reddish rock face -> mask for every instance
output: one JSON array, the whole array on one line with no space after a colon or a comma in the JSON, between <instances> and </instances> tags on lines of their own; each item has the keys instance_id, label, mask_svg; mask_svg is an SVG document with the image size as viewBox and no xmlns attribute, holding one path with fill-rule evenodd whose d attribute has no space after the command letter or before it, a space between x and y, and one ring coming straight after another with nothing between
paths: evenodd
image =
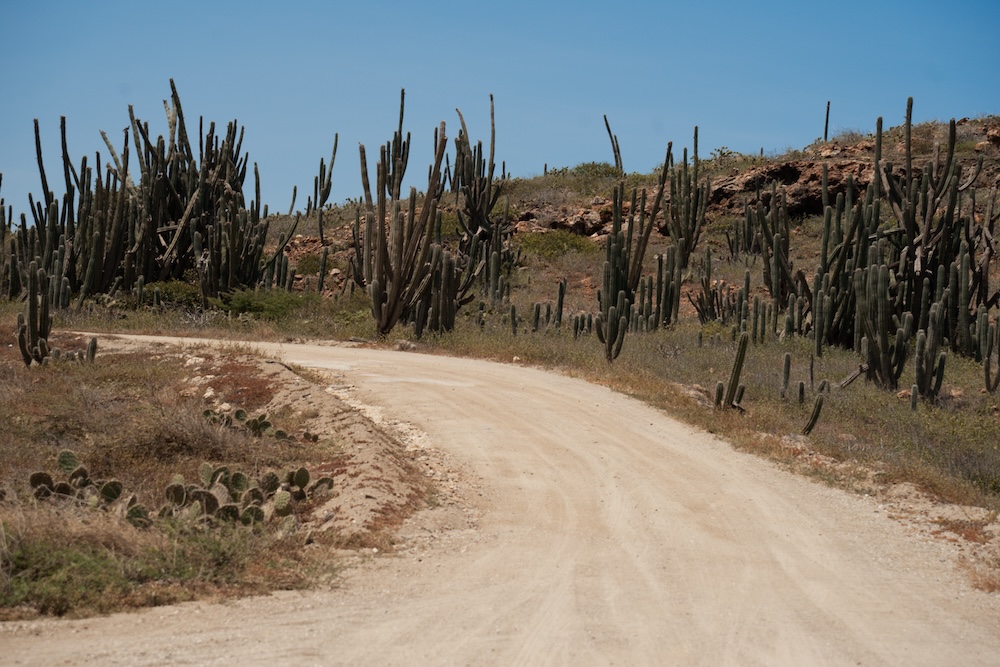
<instances>
[{"instance_id":1,"label":"reddish rock face","mask_svg":"<svg viewBox=\"0 0 1000 667\"><path fill-rule=\"evenodd\" d=\"M1000 123L987 126L985 133L987 142L995 146L1000 147Z\"/></svg>"},{"instance_id":2,"label":"reddish rock face","mask_svg":"<svg viewBox=\"0 0 1000 667\"><path fill-rule=\"evenodd\" d=\"M770 184L775 180L785 192L788 214L793 217L813 215L821 215L823 210L822 193L822 175L824 162L828 169L828 186L831 203L837 194L846 191L849 176L853 178L856 198L871 182L874 170L870 161L850 159L828 161L790 161L755 167L736 175L723 178L713 184L710 204L715 211L735 214L742 211L746 203L752 202L758 189L765 204L770 205Z\"/></svg>"}]
</instances>

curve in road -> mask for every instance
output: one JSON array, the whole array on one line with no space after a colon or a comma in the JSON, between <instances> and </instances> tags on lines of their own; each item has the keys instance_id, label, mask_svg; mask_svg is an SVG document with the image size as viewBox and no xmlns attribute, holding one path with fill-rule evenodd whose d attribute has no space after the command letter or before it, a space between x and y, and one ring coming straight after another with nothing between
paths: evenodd
<instances>
[{"instance_id":1,"label":"curve in road","mask_svg":"<svg viewBox=\"0 0 1000 667\"><path fill-rule=\"evenodd\" d=\"M968 588L939 544L912 534L877 510L876 502L796 477L637 401L583 381L536 369L465 359L337 346L254 344L293 363L331 371L352 385L355 397L423 430L431 441L482 478L481 527L458 545L419 557L384 557L352 574L343 590L278 594L221 605L196 603L86 621L44 622L0 635L0 662L46 664L106 661L123 664L402 664L995 665L1000 654L1000 608L995 597Z\"/></svg>"}]
</instances>

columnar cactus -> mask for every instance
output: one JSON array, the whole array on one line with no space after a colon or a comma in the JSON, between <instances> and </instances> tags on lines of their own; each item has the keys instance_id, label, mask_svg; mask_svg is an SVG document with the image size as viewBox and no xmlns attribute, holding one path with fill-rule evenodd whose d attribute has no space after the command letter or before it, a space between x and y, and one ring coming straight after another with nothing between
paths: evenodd
<instances>
[{"instance_id":1,"label":"columnar cactus","mask_svg":"<svg viewBox=\"0 0 1000 667\"><path fill-rule=\"evenodd\" d=\"M791 361L792 360L791 353L787 352L783 356L782 375L782 379L780 392L780 396L783 400L786 396L790 381Z\"/></svg>"},{"instance_id":2,"label":"columnar cactus","mask_svg":"<svg viewBox=\"0 0 1000 667\"><path fill-rule=\"evenodd\" d=\"M998 323L995 322L989 325L986 336L986 342L983 355L983 363L985 379L985 389L991 394L995 392L1000 384L1000 367L994 376L992 358L994 348L997 347Z\"/></svg>"},{"instance_id":3,"label":"columnar cactus","mask_svg":"<svg viewBox=\"0 0 1000 667\"><path fill-rule=\"evenodd\" d=\"M817 423L824 403L824 394L820 391L816 396L811 414L805 426L802 431L802 435L809 435L812 431Z\"/></svg>"},{"instance_id":4,"label":"columnar cactus","mask_svg":"<svg viewBox=\"0 0 1000 667\"><path fill-rule=\"evenodd\" d=\"M619 355L623 346L624 338L629 326L629 318L628 313L629 305L625 290L619 290L616 305L608 305L607 310L599 313L595 319L595 327L598 338L604 347L606 360L610 363ZM610 300L605 297L604 301L610 304Z\"/></svg>"},{"instance_id":5,"label":"columnar cactus","mask_svg":"<svg viewBox=\"0 0 1000 667\"><path fill-rule=\"evenodd\" d=\"M922 397L933 400L939 394L942 384L946 358L946 353L940 347L942 340L942 303L938 302L932 305L930 310L929 325L926 331L922 329L917 333L915 357L915 386Z\"/></svg>"},{"instance_id":6,"label":"columnar cactus","mask_svg":"<svg viewBox=\"0 0 1000 667\"><path fill-rule=\"evenodd\" d=\"M452 187L456 196L455 204L458 223L462 233L459 244L460 252L470 258L470 263L489 265L489 270L481 275L483 292L490 296L491 304L496 306L503 300L505 291L500 282L509 282L510 275L519 262L519 255L509 243L514 231L509 214L509 201L499 216L495 212L507 182L507 176L503 172L498 179L495 174L495 118L493 95L490 99L490 132L489 155L485 155L482 141L473 146L464 117L459 109L455 109L462 127L455 141L455 162L452 174Z\"/></svg>"},{"instance_id":7,"label":"columnar cactus","mask_svg":"<svg viewBox=\"0 0 1000 667\"><path fill-rule=\"evenodd\" d=\"M432 245L432 255L430 264L434 267L429 286L417 304L414 320L416 334L419 338L425 326L435 333L454 330L458 310L469 303L476 297L469 292L483 269L484 263L474 264L474 255L454 254L439 243Z\"/></svg>"},{"instance_id":8,"label":"columnar cactus","mask_svg":"<svg viewBox=\"0 0 1000 667\"><path fill-rule=\"evenodd\" d=\"M750 337L749 333L745 331L740 334L737 350L726 391L721 403L722 407L738 407L739 400L737 397L739 390L739 383Z\"/></svg>"},{"instance_id":9,"label":"columnar cactus","mask_svg":"<svg viewBox=\"0 0 1000 667\"><path fill-rule=\"evenodd\" d=\"M16 338L24 363L30 367L33 362L40 364L49 356L49 347L47 342L51 329L52 317L49 311L49 299L48 278L44 269L38 268L35 262L30 262L28 274L26 313L18 313Z\"/></svg>"},{"instance_id":10,"label":"columnar cactus","mask_svg":"<svg viewBox=\"0 0 1000 667\"><path fill-rule=\"evenodd\" d=\"M620 183L615 186L613 196L612 229L606 240L606 251L602 287L598 292L599 313L596 324L598 336L604 346L605 356L610 364L621 351L625 333L632 319L632 309L642 276L642 264L654 222L662 204L670 160L670 146L668 145L667 158L661 171L658 189L648 219L646 212L646 192L642 191L641 198L636 190L632 192L631 204L627 225L623 212L624 184Z\"/></svg>"},{"instance_id":11,"label":"columnar cactus","mask_svg":"<svg viewBox=\"0 0 1000 667\"><path fill-rule=\"evenodd\" d=\"M896 390L907 356L907 345L912 331L913 319L909 312L898 325L892 313L893 304L889 295L889 268L884 264L863 270L855 270L854 289L857 300L857 316L867 343L867 377L881 387Z\"/></svg>"},{"instance_id":12,"label":"columnar cactus","mask_svg":"<svg viewBox=\"0 0 1000 667\"><path fill-rule=\"evenodd\" d=\"M753 213L756 219L756 226L759 230L760 238L759 244L764 258L763 267L764 284L781 310L787 308L790 296L794 294L794 281L792 264L789 253L790 224L786 211L784 191L778 192L776 181L771 183L769 207L760 200L760 193Z\"/></svg>"},{"instance_id":13,"label":"columnar cactus","mask_svg":"<svg viewBox=\"0 0 1000 667\"><path fill-rule=\"evenodd\" d=\"M313 207L317 213L317 219L318 231L321 244L325 246L323 219L323 212L332 189L332 171L335 161L339 136L335 133L332 151L328 167L321 157L318 174L314 179L313 197L307 203L307 216Z\"/></svg>"},{"instance_id":14,"label":"columnar cactus","mask_svg":"<svg viewBox=\"0 0 1000 667\"><path fill-rule=\"evenodd\" d=\"M685 147L680 170L673 168L671 151L669 147L664 169L670 164L670 198L666 214L666 221L669 234L678 245L681 267L686 268L699 240L704 222L706 209L711 188L710 182L706 179L703 183L699 183L698 128L694 128L692 162L689 170L688 153Z\"/></svg>"},{"instance_id":15,"label":"columnar cactus","mask_svg":"<svg viewBox=\"0 0 1000 667\"><path fill-rule=\"evenodd\" d=\"M554 325L557 330L561 328L564 306L564 301L567 285L567 279L564 277L559 280L558 285L556 305L554 319Z\"/></svg>"},{"instance_id":16,"label":"columnar cactus","mask_svg":"<svg viewBox=\"0 0 1000 667\"><path fill-rule=\"evenodd\" d=\"M148 124L139 120L130 108L130 124L118 149L104 133L111 159L108 165L89 166L85 157L78 166L71 164L66 147L66 120L60 120L65 195L59 197L51 190L42 159L40 129L35 123L36 149L42 192L38 202L31 201L32 228L24 224L14 233L10 266L3 283L11 296L21 290L24 267L36 257L52 279L50 299L54 308L68 307L69 293L76 293L78 306L89 296L121 289L132 291L140 277L146 282L182 278L189 269L204 268L202 284L208 295L259 283L266 263L262 260L268 226L266 209L261 210L259 180L256 184L257 201L246 204L243 193L249 159L242 153L242 128L231 122L223 136L209 123L208 130L192 147L176 87L171 80L171 97L166 107L169 130L166 137L150 138Z\"/></svg>"},{"instance_id":17,"label":"columnar cactus","mask_svg":"<svg viewBox=\"0 0 1000 667\"><path fill-rule=\"evenodd\" d=\"M366 203L365 226L362 235L360 215L357 219L354 232L355 245L354 274L362 280L371 300L371 310L379 337L387 335L400 320L405 320L416 314L417 305L424 299L434 273L433 235L439 198L443 191L441 172L447 141L443 121L435 134L435 160L429 171L428 184L421 206L418 211L416 188L411 188L407 211L403 212L400 191L409 153L409 138L404 140L402 133L403 103L401 99L399 126L392 141L381 148L379 161L376 168L376 197L372 197L365 148L360 146L361 171Z\"/></svg>"},{"instance_id":18,"label":"columnar cactus","mask_svg":"<svg viewBox=\"0 0 1000 667\"><path fill-rule=\"evenodd\" d=\"M682 267L678 258L679 246L671 244L663 254L657 256L657 279L656 284L657 302L656 325L669 325L678 321L682 278Z\"/></svg>"},{"instance_id":19,"label":"columnar cactus","mask_svg":"<svg viewBox=\"0 0 1000 667\"><path fill-rule=\"evenodd\" d=\"M907 102L904 145L904 170L897 176L890 161L883 160L881 151L882 123L878 120L876 138L876 184L880 187L897 221L900 238L896 277L897 315L909 311L922 328L928 317L927 308L932 301L938 301L942 290L950 287L952 300L941 314L943 327L950 337L953 349L961 354L978 358L980 347L973 334L977 329L979 306L994 301L997 297L988 293L988 257L993 252L986 228L976 223L973 210L966 219L961 214L963 193L971 187L981 168L981 160L966 181L962 183L962 170L955 157L956 123L951 120L943 162L940 150L936 149L934 159L921 170L914 169L912 153L912 97ZM935 292L932 300L926 293L928 288Z\"/></svg>"}]
</instances>

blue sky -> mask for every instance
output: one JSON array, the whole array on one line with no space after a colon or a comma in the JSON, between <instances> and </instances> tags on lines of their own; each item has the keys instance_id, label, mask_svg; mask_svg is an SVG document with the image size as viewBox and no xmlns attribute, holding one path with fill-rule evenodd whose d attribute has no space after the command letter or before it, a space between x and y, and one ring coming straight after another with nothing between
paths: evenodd
<instances>
[{"instance_id":1,"label":"blue sky","mask_svg":"<svg viewBox=\"0 0 1000 667\"><path fill-rule=\"evenodd\" d=\"M61 195L59 117L67 116L69 150L76 165L83 154L108 156L99 132L105 129L119 147L130 104L156 135L167 131L162 101L169 97L169 78L175 79L190 129L201 116L222 126L236 118L246 129L244 148L261 171L263 201L274 211L288 210L294 184L301 190L296 208L304 208L321 157L329 158L335 132L340 138L331 201L361 194L357 144L374 151L396 128L400 88L406 88L406 128L414 136L409 171L418 187L431 159L432 132L443 119L452 139L460 126L454 108L461 108L474 139L489 140L489 94L496 103L497 156L514 176L534 176L549 167L613 160L602 117L607 114L618 137L626 170L648 172L662 160L668 140L678 148L691 145L693 126L699 125L701 155L723 146L742 152L774 152L803 147L822 135L826 101L831 100L831 135L843 130L872 131L879 115L888 126L901 124L907 96L913 96L915 121L1000 113L1000 4L994 0L790 2L708 1L527 2L271 1L75 2L8 0L0 6L0 194L17 214L28 211L27 192L39 194L32 121L39 118L49 179Z\"/></svg>"}]
</instances>

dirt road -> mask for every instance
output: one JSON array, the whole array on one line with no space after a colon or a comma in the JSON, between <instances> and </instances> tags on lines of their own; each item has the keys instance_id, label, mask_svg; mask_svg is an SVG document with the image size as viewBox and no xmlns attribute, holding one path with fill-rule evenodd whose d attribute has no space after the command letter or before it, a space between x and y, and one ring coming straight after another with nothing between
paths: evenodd
<instances>
[{"instance_id":1,"label":"dirt road","mask_svg":"<svg viewBox=\"0 0 1000 667\"><path fill-rule=\"evenodd\" d=\"M357 398L417 427L478 479L473 499L481 514L477 530L453 530L439 547L373 560L351 571L342 589L326 592L285 593L220 605L197 603L83 621L30 623L0 630L0 664L402 664L837 665L995 665L1000 658L1000 602L965 585L942 544L914 535L880 511L876 501L844 493L786 473L640 403L595 385L530 368L410 353L287 344L279 350L287 361L329 370Z\"/></svg>"}]
</instances>

